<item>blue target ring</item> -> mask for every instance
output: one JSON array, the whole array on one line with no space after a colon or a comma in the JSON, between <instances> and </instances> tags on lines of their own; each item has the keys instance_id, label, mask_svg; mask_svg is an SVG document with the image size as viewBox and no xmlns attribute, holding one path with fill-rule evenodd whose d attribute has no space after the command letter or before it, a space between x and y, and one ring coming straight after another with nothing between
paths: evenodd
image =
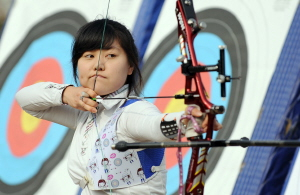
<instances>
[{"instance_id":1,"label":"blue target ring","mask_svg":"<svg viewBox=\"0 0 300 195\"><path fill-rule=\"evenodd\" d=\"M60 144L67 132L68 128L54 123L51 124L43 140L41 140L40 145L28 154L22 157L17 157L12 154L10 150L7 138L8 118L13 102L15 93L19 90L26 76L26 74L30 69L32 65L39 61L50 57L56 59L60 64L63 74L63 83L72 83L71 67L70 60L70 50L73 40L73 36L68 33L62 31L58 31L47 34L32 42L28 49L20 59L7 77L0 93L0 105L2 109L0 116L2 120L0 122L0 141L1 145L0 150L0 159L5 159L5 161L1 161L0 166L0 177L3 182L9 185L17 185L26 182L38 173L45 161L47 161Z\"/></svg>"}]
</instances>

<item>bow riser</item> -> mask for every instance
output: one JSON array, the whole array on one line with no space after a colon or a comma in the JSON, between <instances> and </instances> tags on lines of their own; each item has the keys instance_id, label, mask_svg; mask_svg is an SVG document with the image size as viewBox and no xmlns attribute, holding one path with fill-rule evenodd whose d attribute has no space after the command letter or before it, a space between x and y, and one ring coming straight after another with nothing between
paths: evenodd
<instances>
[{"instance_id":1,"label":"bow riser","mask_svg":"<svg viewBox=\"0 0 300 195\"><path fill-rule=\"evenodd\" d=\"M194 104L199 106L202 112L207 113L208 117L208 125L207 132L205 140L211 140L212 138L213 126L215 118L215 113L211 111L214 106L208 99L207 93L204 87L200 73L198 72L191 74L189 73L188 69L190 66L194 67L199 66L196 56L193 43L195 38L200 30L194 9L192 1L177 0L176 5L176 15L178 23L178 39L180 47L181 57L179 58L182 63L182 72L186 75L185 94L199 95L199 98L189 98L185 99L185 105ZM185 194L188 195L202 195L204 192L204 182L206 171L205 167L206 167L207 160L206 158L209 148L203 148L199 157L199 147L192 147L192 153L189 168L188 176L186 181ZM198 141L202 140L202 136L190 138L190 141ZM186 47L187 45L188 52L186 52ZM189 54L187 57L187 53Z\"/></svg>"},{"instance_id":2,"label":"bow riser","mask_svg":"<svg viewBox=\"0 0 300 195\"><path fill-rule=\"evenodd\" d=\"M181 0L182 1L177 1L176 6L176 15L178 23L178 34L181 54L184 59L182 59L183 64L186 65L190 62L192 66L198 66L198 62L196 56L193 44L195 38L200 30L193 6L192 1L188 4ZM200 95L199 99L194 98L185 100L185 104L195 104L200 106L203 113L210 109L213 105L207 98L207 94L201 79L200 73L194 73L196 74L186 76L186 80L185 93L188 94L195 94ZM187 44L190 61L187 57L187 53L185 50L185 46ZM196 90L194 92L192 89L192 84L194 80ZM189 25L188 21L192 21Z\"/></svg>"}]
</instances>

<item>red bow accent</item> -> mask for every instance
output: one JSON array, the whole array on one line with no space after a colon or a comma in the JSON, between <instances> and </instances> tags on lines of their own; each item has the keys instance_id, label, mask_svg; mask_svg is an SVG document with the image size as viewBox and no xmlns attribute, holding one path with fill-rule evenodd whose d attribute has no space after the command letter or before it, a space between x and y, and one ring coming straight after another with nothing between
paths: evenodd
<instances>
[{"instance_id":1,"label":"red bow accent","mask_svg":"<svg viewBox=\"0 0 300 195\"><path fill-rule=\"evenodd\" d=\"M225 79L231 77L225 76L224 63L224 47L220 48L220 58L219 63L215 65L203 66L198 63L194 47L193 42L198 33L205 27L205 23L198 23L193 5L193 1L181 0L177 0L176 5L176 17L178 21L178 39L180 47L181 56L176 59L182 63L182 73L186 76L185 95L197 95L200 97L186 98L184 103L188 105L194 104L199 106L202 112L207 114L208 120L208 127L205 139L202 138L202 136L189 138L190 141L198 141L205 140L210 141L212 138L215 116L224 112L224 106L215 106L208 100L208 96L203 84L200 72L215 71L219 71L219 79L224 78L221 82L222 96L225 96ZM186 181L185 192L186 195L198 194L202 195L204 191L204 177L206 173L205 166L207 162L206 157L208 153L208 148L203 148L199 156L199 147L192 147L192 154L189 167L188 176Z\"/></svg>"}]
</instances>

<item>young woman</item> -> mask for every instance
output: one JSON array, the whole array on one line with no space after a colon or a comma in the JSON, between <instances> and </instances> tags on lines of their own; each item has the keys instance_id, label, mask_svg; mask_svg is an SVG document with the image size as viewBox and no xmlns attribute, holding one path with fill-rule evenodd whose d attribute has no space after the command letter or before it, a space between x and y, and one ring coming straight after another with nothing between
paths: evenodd
<instances>
[{"instance_id":1,"label":"young woman","mask_svg":"<svg viewBox=\"0 0 300 195\"><path fill-rule=\"evenodd\" d=\"M74 43L72 55L74 81L81 83L79 87L66 84L60 84L48 82L42 82L23 88L16 94L16 98L22 108L28 113L36 117L51 121L66 126L75 130L69 153L68 170L73 181L83 189L82 194L86 195L115 194L125 195L134 194L166 194L166 172L164 154L164 149L129 150L125 152L119 152L111 149L111 145L122 140L129 142L148 142L153 141L162 142L176 139L181 116L188 113L200 118L199 122L202 126L204 132L207 127L204 116L197 106L191 106L184 112L163 114L152 104L143 100L109 99L110 98L125 98L131 95L137 95L140 89L142 79L138 65L138 53L131 34L126 27L115 21L102 19L91 22L85 25L79 30ZM163 121L167 121L173 128L169 131L165 131ZM189 121L183 121L191 133L195 134ZM216 120L215 125L216 131L222 127ZM90 98L101 97L98 103Z\"/></svg>"}]
</instances>

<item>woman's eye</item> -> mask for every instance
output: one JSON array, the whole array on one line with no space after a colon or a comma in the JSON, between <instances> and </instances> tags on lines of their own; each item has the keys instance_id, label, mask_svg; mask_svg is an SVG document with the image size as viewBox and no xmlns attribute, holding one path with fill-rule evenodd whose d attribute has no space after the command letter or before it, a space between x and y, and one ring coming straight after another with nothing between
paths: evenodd
<instances>
[{"instance_id":1,"label":"woman's eye","mask_svg":"<svg viewBox=\"0 0 300 195\"><path fill-rule=\"evenodd\" d=\"M109 54L108 53L107 58L112 58L117 56L114 54Z\"/></svg>"},{"instance_id":2,"label":"woman's eye","mask_svg":"<svg viewBox=\"0 0 300 195\"><path fill-rule=\"evenodd\" d=\"M87 58L93 58L95 56L91 54L89 54L84 56Z\"/></svg>"}]
</instances>

